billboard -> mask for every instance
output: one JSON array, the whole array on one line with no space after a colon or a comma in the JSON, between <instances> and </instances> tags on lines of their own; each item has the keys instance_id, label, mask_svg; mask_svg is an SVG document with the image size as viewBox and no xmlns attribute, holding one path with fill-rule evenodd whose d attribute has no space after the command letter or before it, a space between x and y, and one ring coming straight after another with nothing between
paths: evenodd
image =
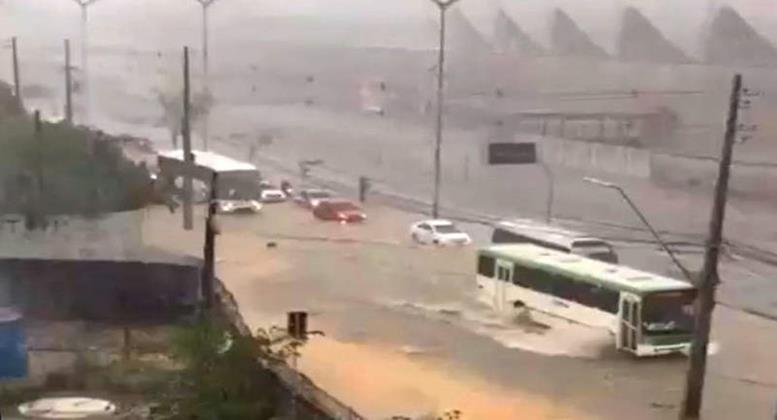
<instances>
[{"instance_id":1,"label":"billboard","mask_svg":"<svg viewBox=\"0 0 777 420\"><path fill-rule=\"evenodd\" d=\"M514 165L533 164L537 163L537 156L536 143L495 142L487 144L487 165Z\"/></svg>"}]
</instances>

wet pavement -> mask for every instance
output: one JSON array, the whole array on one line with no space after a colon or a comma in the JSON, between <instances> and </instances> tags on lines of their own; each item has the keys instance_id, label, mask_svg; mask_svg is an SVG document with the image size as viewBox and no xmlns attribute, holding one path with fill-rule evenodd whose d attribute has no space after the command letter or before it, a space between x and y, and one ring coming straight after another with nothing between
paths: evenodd
<instances>
[{"instance_id":1,"label":"wet pavement","mask_svg":"<svg viewBox=\"0 0 777 420\"><path fill-rule=\"evenodd\" d=\"M673 416L681 396L686 359L682 357L638 360L614 351L606 333L598 336L586 328L559 321L532 329L523 321L500 318L477 302L474 281L474 249L443 249L414 246L407 237L407 225L422 216L368 204L369 222L363 225L342 225L317 221L307 212L291 204L267 205L262 215L221 217L222 234L218 238L218 274L235 295L244 316L253 329L284 324L286 311L301 309L311 312L311 328L324 330L326 338L313 338L303 351L300 367L315 381L370 418L384 418L397 414L414 415L460 408L472 419L513 418L548 418L663 419ZM771 409L777 374L769 351L777 344L777 333L772 324L755 317L718 308L713 335L717 354L711 355L705 411L709 419L728 419L735 415L763 419ZM150 209L146 219L145 240L157 246L199 254L201 232L184 233L180 228L180 214L170 215L166 209ZM277 248L266 248L269 241L277 242Z\"/></svg>"}]
</instances>

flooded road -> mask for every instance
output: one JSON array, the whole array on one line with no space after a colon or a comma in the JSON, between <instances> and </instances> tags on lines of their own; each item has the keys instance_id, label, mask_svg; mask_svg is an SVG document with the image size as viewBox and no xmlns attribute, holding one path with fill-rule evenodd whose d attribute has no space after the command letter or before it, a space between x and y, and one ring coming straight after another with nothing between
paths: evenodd
<instances>
[{"instance_id":1,"label":"flooded road","mask_svg":"<svg viewBox=\"0 0 777 420\"><path fill-rule=\"evenodd\" d=\"M253 329L284 325L286 311L303 309L311 312L310 328L326 332L326 338L315 338L303 349L300 364L306 375L370 418L386 418L391 415L416 415L455 409L463 410L467 419L553 419L557 418L664 419L673 416L681 396L686 360L682 357L638 360L612 350L612 338L566 322L534 322L501 318L478 302L474 282L474 252L472 248L444 249L411 245L405 227L421 216L368 204L369 223L345 226L317 221L307 212L292 204L267 205L262 215L221 217L222 234L218 238L218 274L237 298L242 313ZM705 418L727 419L736 413L747 413L748 418L764 418L771 408L775 370L769 350L777 341L777 334L769 323L721 309L716 313L714 336L720 351L711 357ZM179 229L180 215L169 215L166 209L154 209L148 214L145 238L149 243L197 254L200 232L184 233ZM268 241L277 242L277 248L266 248Z\"/></svg>"},{"instance_id":2,"label":"flooded road","mask_svg":"<svg viewBox=\"0 0 777 420\"><path fill-rule=\"evenodd\" d=\"M610 336L558 320L520 320L500 318L478 301L474 284L474 249L443 250L413 246L407 238L408 225L424 216L374 204L366 207L371 220L362 227L320 223L294 205L267 206L259 217L222 217L223 233L218 240L218 275L236 296L246 319L254 329L284 324L288 310L303 309L311 313L311 327L327 332L326 339L314 339L303 352L302 370L371 419L461 409L467 419L538 418L664 419L673 417L681 397L686 360L682 358L637 360L613 351ZM211 120L211 149L240 158L250 150L245 141L262 132L279 130L280 136L259 154L276 157L293 168L299 158L323 158L327 174L354 185L359 174L373 177L378 187L417 197L429 197L431 126L298 105L235 105L223 97ZM772 352L777 346L777 330L773 322L718 306L713 334L717 351L710 359L705 419L768 418L777 390L777 371ZM446 133L444 207L505 216L542 216L547 184L537 167L493 171L479 165L478 133L453 128ZM579 229L614 238L626 264L664 274L671 271L668 260L654 245L631 242L630 229L615 229L595 223L605 221L634 228L638 222L610 191L597 190L582 182L584 174L557 167L557 215L579 223ZM133 84L121 85L110 74L96 75L94 124L109 132L148 135L160 149L169 147L167 132L157 124L159 113L152 92ZM615 179L630 191L657 227L678 234L703 235L708 215L708 197L675 190L662 190L635 179ZM726 260L722 270L721 300L777 315L773 268L746 261ZM203 232L184 233L180 228L180 214L170 216L165 209L148 210L146 240L151 245L200 255ZM775 237L772 208L734 200L735 209L726 223L733 235L761 243L771 243ZM488 241L487 228L465 224L479 243ZM682 256L692 269L699 264L698 250ZM265 247L270 240L279 243L277 250Z\"/></svg>"}]
</instances>

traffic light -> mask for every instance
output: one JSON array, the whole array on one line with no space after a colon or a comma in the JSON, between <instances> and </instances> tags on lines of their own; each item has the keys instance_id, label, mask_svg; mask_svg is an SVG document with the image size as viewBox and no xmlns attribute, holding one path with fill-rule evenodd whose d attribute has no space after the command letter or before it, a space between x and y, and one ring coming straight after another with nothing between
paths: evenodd
<instances>
[{"instance_id":1,"label":"traffic light","mask_svg":"<svg viewBox=\"0 0 777 420\"><path fill-rule=\"evenodd\" d=\"M289 336L296 339L303 340L307 339L307 319L308 315L307 312L296 311L294 312L289 312L288 315L287 332Z\"/></svg>"}]
</instances>

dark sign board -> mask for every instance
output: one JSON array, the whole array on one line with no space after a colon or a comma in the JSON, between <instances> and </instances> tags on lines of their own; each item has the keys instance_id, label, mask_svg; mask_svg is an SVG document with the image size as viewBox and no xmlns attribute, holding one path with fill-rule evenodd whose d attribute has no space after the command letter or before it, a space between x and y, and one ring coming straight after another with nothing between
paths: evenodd
<instances>
[{"instance_id":1,"label":"dark sign board","mask_svg":"<svg viewBox=\"0 0 777 420\"><path fill-rule=\"evenodd\" d=\"M509 165L532 164L537 163L536 143L513 143L499 142L497 143L489 143L487 149L487 163L490 165Z\"/></svg>"}]
</instances>

